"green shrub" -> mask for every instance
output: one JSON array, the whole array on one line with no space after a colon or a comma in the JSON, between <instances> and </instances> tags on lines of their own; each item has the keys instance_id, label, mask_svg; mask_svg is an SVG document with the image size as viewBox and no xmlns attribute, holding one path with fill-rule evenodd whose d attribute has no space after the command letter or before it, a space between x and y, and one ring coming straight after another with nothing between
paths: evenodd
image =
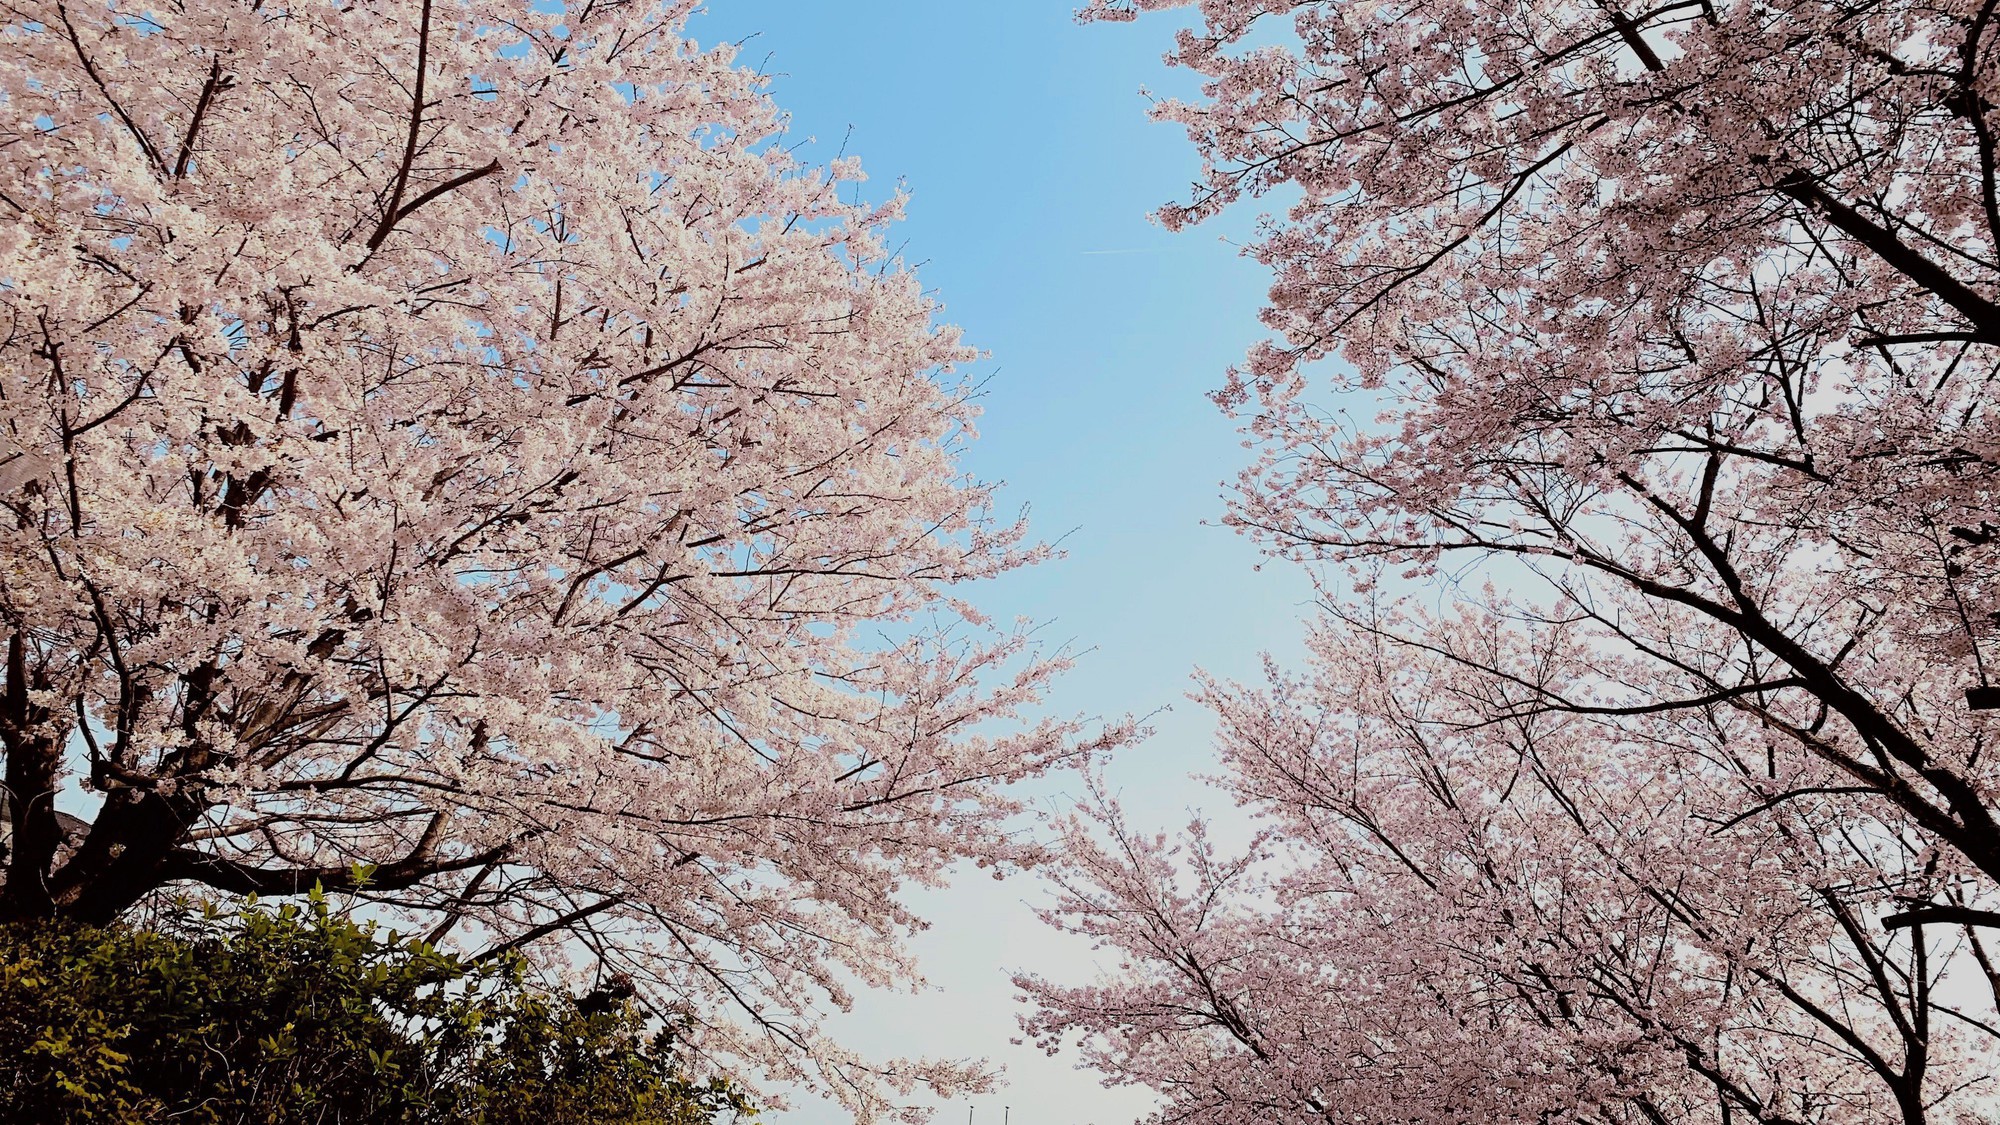
<instances>
[{"instance_id":1,"label":"green shrub","mask_svg":"<svg viewBox=\"0 0 2000 1125\"><path fill-rule=\"evenodd\" d=\"M37 924L0 928L0 1120L13 1122L310 1123L415 1123L699 1125L751 1112L726 1082L690 1083L675 1069L671 1039L614 992L579 998L531 986L518 959L502 957L477 965L341 915L316 894L300 906L176 909L158 929Z\"/></svg>"}]
</instances>

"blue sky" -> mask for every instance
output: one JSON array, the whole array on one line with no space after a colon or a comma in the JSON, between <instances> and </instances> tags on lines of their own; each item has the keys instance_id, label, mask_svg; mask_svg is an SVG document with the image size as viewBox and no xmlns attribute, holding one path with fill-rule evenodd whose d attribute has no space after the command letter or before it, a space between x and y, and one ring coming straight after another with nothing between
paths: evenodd
<instances>
[{"instance_id":1,"label":"blue sky","mask_svg":"<svg viewBox=\"0 0 2000 1125\"><path fill-rule=\"evenodd\" d=\"M904 180L913 194L905 252L973 344L991 352L980 438L966 464L983 478L1005 480L1010 501L1029 505L1039 534L1062 539L1067 558L990 585L975 600L1001 619L1024 614L1087 654L1050 700L1054 710L1108 716L1178 705L1154 720L1158 735L1120 761L1113 776L1138 819L1175 829L1195 805L1222 812L1227 803L1188 778L1210 764L1207 717L1181 698L1197 665L1224 675L1254 675L1259 651L1296 652L1309 587L1283 565L1258 571L1255 549L1219 525L1221 486L1248 457L1230 423L1203 397L1255 337L1265 275L1221 236L1246 232L1254 215L1236 215L1229 226L1172 236L1148 222L1148 211L1187 188L1196 159L1179 130L1147 121L1141 89L1185 88L1160 62L1173 22L1076 26L1072 0L943 3L908 0L712 0L691 31L702 43L744 39L742 62L767 69L809 160L859 154L878 193ZM1008 969L1087 976L1087 953L1041 932L1026 904L1041 897L1031 881L972 879L919 901L936 925L918 942L934 991L917 998L864 994L840 1029L854 1047L880 1055L987 1055L1009 1068L1007 1088L940 1113L939 1125L955 1125L973 1108L975 1125L1032 1125L1113 1125L1142 1115L1149 1101L1133 1091L1103 1091L1071 1061L1011 1045L1016 1015ZM809 1102L780 1119L791 1125L831 1125L844 1119L830 1106Z\"/></svg>"}]
</instances>

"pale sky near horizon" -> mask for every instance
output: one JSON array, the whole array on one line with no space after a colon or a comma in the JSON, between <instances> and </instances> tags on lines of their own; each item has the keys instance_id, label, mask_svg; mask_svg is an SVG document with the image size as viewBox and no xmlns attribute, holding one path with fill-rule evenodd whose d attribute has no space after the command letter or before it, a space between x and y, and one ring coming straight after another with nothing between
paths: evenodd
<instances>
[{"instance_id":1,"label":"pale sky near horizon","mask_svg":"<svg viewBox=\"0 0 2000 1125\"><path fill-rule=\"evenodd\" d=\"M1197 161L1180 131L1148 121L1141 89L1186 90L1159 62L1175 27L1171 17L1084 27L1073 23L1074 0L939 3L916 0L712 0L690 30L702 43L743 40L742 62L768 70L808 160L858 154L878 194L905 180L912 194L904 253L973 344L989 351L985 418L966 465L984 478L1004 480L1009 501L1028 505L1038 534L1061 539L1068 557L977 590L973 600L1001 620L1024 615L1085 654L1048 701L1054 712L1108 716L1154 712L1155 737L1124 755L1111 773L1135 821L1173 831L1197 808L1227 815L1229 801L1190 776L1212 768L1207 716L1183 697L1198 666L1222 676L1255 676L1259 651L1297 652L1311 588L1285 564L1262 568L1252 545L1219 526L1222 486L1249 458L1231 424L1203 397L1260 331L1254 315L1267 285L1262 269L1220 238L1247 232L1254 213L1176 236L1151 225L1147 212L1187 189ZM1105 1090L1066 1053L1053 1059L1012 1043L1020 1010L1008 978L1015 969L1081 981L1091 975L1088 952L1043 930L1029 907L1045 897L1032 880L964 877L951 890L914 899L934 925L916 944L933 990L916 997L864 992L837 1026L846 1044L875 1056L985 1056L1008 1070L998 1091L944 1108L937 1125L1045 1125L1122 1125L1146 1114L1152 1099L1138 1090ZM847 1119L834 1105L807 1100L772 1120L783 1125L839 1125Z\"/></svg>"}]
</instances>

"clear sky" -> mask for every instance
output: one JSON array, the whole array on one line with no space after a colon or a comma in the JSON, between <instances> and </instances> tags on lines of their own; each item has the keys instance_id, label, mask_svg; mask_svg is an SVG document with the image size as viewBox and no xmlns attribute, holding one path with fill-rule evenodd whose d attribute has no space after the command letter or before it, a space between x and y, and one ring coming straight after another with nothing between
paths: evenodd
<instances>
[{"instance_id":1,"label":"clear sky","mask_svg":"<svg viewBox=\"0 0 2000 1125\"><path fill-rule=\"evenodd\" d=\"M1113 774L1136 818L1172 830L1194 806L1226 813L1228 802L1189 777L1210 765L1207 716L1182 698L1197 665L1223 675L1254 675L1259 651L1296 652L1309 587L1284 565L1259 570L1252 546L1219 526L1221 485L1248 457L1230 423L1203 397L1255 337L1265 275L1210 228L1172 236L1147 221L1149 210L1186 189L1197 165L1179 131L1147 121L1141 88L1179 89L1159 61L1174 28L1169 19L1084 27L1073 23L1074 0L711 0L692 31L703 43L744 39L743 62L766 68L809 158L828 159L842 147L861 157L877 192L905 180L913 194L905 254L974 344L991 352L982 434L967 463L982 477L1003 480L1044 538L1062 538L1067 558L988 586L975 600L1002 619L1021 614L1046 623L1043 635L1089 652L1050 700L1055 710L1108 716L1177 705L1154 720L1158 735L1120 761ZM1151 1101L1137 1091L1104 1091L1066 1055L1052 1059L1008 1041L1018 1033L1009 970L1087 977L1088 952L1044 934L1027 906L1042 895L1032 881L967 878L951 891L918 900L935 925L918 943L934 991L918 997L862 995L841 1030L852 1046L879 1055L986 1055L1009 1070L1003 1090L941 1112L938 1125L957 1125L972 1108L977 1125L1022 1125L1117 1125L1143 1115ZM833 1125L844 1118L830 1105L803 1102L784 1125ZM1254 214L1232 220L1239 235Z\"/></svg>"}]
</instances>

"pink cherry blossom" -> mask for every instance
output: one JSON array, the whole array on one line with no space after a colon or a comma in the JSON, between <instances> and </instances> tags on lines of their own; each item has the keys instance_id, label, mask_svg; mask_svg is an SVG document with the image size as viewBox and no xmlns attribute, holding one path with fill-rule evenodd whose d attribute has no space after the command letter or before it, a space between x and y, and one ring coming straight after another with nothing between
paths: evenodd
<instances>
[{"instance_id":1,"label":"pink cherry blossom","mask_svg":"<svg viewBox=\"0 0 2000 1125\"><path fill-rule=\"evenodd\" d=\"M1161 212L1176 227L1261 196L1283 201L1251 249L1275 276L1265 320L1272 331L1216 393L1256 447L1229 518L1275 553L1313 567L1331 604L1311 668L1258 689L1212 684L1232 790L1269 825L1268 854L1232 861L1145 838L1108 808L1077 828L1058 921L1103 940L1127 966L1096 987L1029 977L1045 1042L1075 1030L1112 1077L1161 1090L1168 1119L1378 1121L1954 1121L1991 1119L1990 1052L1999 1027L1990 926L2000 921L2000 770L1991 751L2000 643L1995 375L2000 373L2000 57L1991 5L1670 2L1658 5L1412 0L1097 0L1086 19L1198 6L1169 60L1201 76L1203 96L1157 109L1186 128L1205 163L1193 196Z\"/></svg>"},{"instance_id":2,"label":"pink cherry blossom","mask_svg":"<svg viewBox=\"0 0 2000 1125\"><path fill-rule=\"evenodd\" d=\"M1544 689L1592 682L1621 669L1592 648L1485 613L1424 622L1383 613L1351 615L1316 632L1308 671L1272 671L1264 687L1208 682L1201 695L1219 713L1226 788L1266 829L1244 852L1225 852L1198 823L1179 844L1135 828L1107 795L1064 824L1059 897L1044 918L1095 943L1106 977L1079 984L1073 971L1016 978L1036 1006L1026 1030L1052 1052L1069 1039L1108 1080L1149 1086L1165 1098L1157 1120L1223 1125L1274 1120L1444 1125L1465 1122L1961 1122L1988 1119L1995 1105L1994 941L1976 929L1924 924L1883 929L1882 914L1914 899L1964 903L1981 881L1816 758L1766 758L1775 738L1754 717L1732 709L1550 708Z\"/></svg>"},{"instance_id":3,"label":"pink cherry blossom","mask_svg":"<svg viewBox=\"0 0 2000 1125\"><path fill-rule=\"evenodd\" d=\"M901 938L920 923L895 895L962 860L1007 865L1036 857L1010 830L1007 785L1077 760L1096 744L1065 722L1015 721L1061 662L984 623L953 588L1043 554L955 464L975 417L953 368L974 357L883 240L902 203L841 202L858 164L816 169L791 157L760 77L683 34L693 3L572 3L556 14L512 0L289 5L203 0L146 8L95 0L22 0L0 16L0 476L7 851L0 915L110 920L166 887L289 895L319 884L415 917L437 939L588 956L689 1012L700 1056L836 1091L862 1120L891 1111L898 1091L981 1082L977 1066L860 1058L818 1031L820 1012L849 1004L848 988L914 979ZM84 824L57 815L52 800L80 785L101 802Z\"/></svg>"}]
</instances>

